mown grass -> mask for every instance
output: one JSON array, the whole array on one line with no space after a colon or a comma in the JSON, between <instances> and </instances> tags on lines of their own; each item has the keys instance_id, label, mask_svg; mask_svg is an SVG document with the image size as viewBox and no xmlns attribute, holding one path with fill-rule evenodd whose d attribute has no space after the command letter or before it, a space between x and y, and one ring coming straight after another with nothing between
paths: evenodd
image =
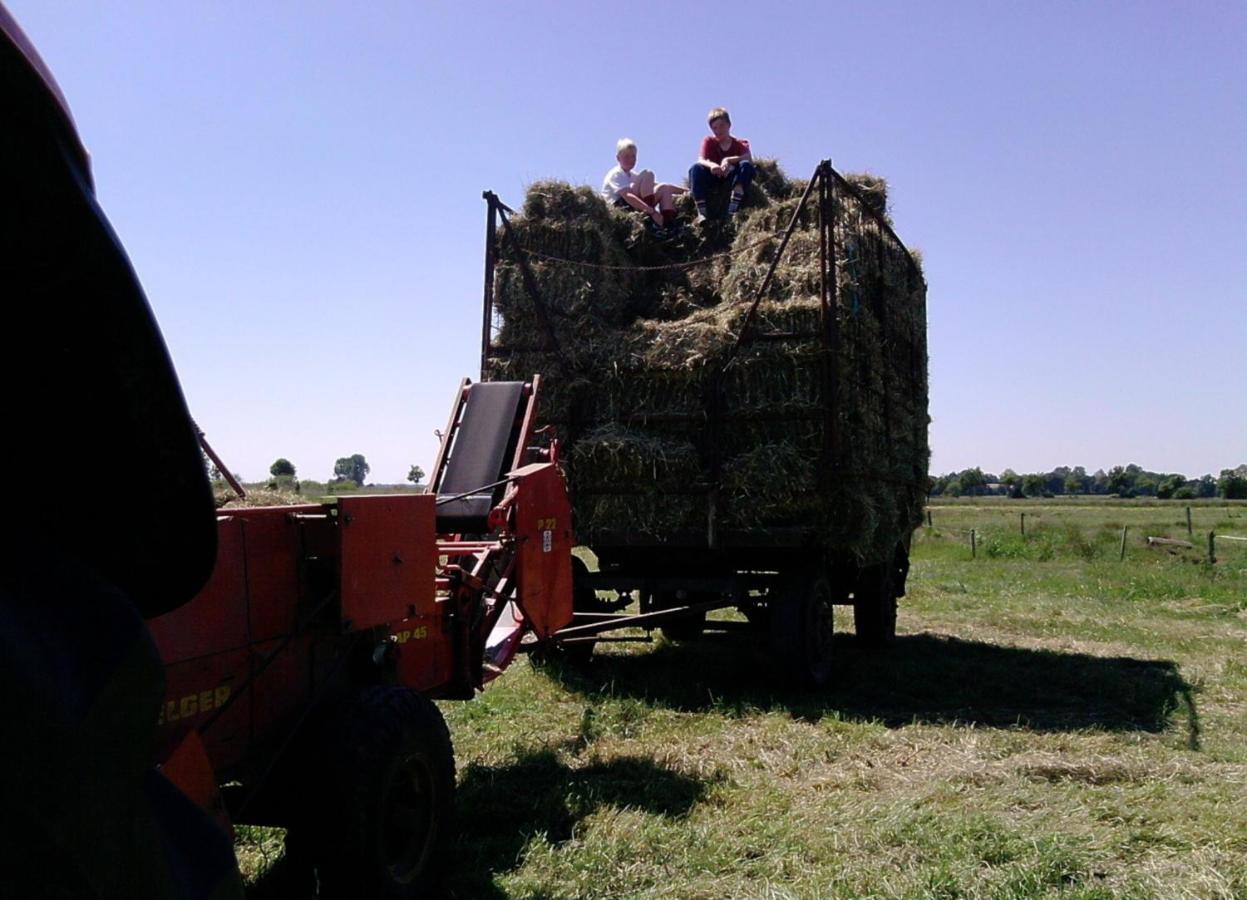
<instances>
[{"instance_id":1,"label":"mown grass","mask_svg":"<svg viewBox=\"0 0 1247 900\"><path fill-rule=\"evenodd\" d=\"M1247 897L1247 549L1227 550L1217 564L1131 544L1124 563L1118 561L1121 525L1186 533L1183 508L1096 506L1063 519L1027 510L1027 537L1014 536L1015 506L996 523L961 505L934 510L936 528L919 531L897 645L881 655L857 648L846 609L834 685L819 695L790 691L771 678L769 660L750 637L603 647L589 668L519 663L474 702L443 704L457 746L462 830L448 890L457 897L1176 897ZM994 549L972 560L958 528L980 528ZM1197 509L1196 529L1206 521L1245 523L1241 508Z\"/></svg>"}]
</instances>

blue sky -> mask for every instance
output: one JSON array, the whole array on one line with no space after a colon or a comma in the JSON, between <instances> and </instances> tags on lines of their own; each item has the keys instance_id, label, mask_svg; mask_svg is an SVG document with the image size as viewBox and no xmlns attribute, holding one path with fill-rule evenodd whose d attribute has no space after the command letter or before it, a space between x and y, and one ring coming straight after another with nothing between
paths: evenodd
<instances>
[{"instance_id":1,"label":"blue sky","mask_svg":"<svg viewBox=\"0 0 1247 900\"><path fill-rule=\"evenodd\" d=\"M709 106L728 105L738 133L797 176L828 156L840 171L871 171L887 177L899 235L924 253L929 292L933 473L979 465L991 471L1124 464L1197 475L1247 462L1247 4L1226 3L621 3L211 2L4 0L56 74L93 158L98 194L130 254L165 333L193 413L232 468L257 480L277 456L290 457L304 477L326 478L336 457L363 452L377 481L402 481L411 462L428 468L459 377L477 375L485 188L517 204L528 182L549 176L597 186L623 134L639 142L641 164L677 180L695 156Z\"/></svg>"}]
</instances>

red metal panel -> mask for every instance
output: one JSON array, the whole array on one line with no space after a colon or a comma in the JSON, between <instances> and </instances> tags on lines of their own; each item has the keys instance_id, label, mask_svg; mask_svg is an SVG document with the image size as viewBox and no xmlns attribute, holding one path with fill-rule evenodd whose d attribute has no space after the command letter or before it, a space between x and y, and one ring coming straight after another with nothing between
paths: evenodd
<instances>
[{"instance_id":1,"label":"red metal panel","mask_svg":"<svg viewBox=\"0 0 1247 900\"><path fill-rule=\"evenodd\" d=\"M166 694L158 720L159 745L171 750L189 730L201 728L209 719L224 710L202 736L209 756L218 771L242 758L250 747L250 699L246 690L250 652L245 648L166 666Z\"/></svg>"},{"instance_id":2,"label":"red metal panel","mask_svg":"<svg viewBox=\"0 0 1247 900\"><path fill-rule=\"evenodd\" d=\"M320 507L272 507L238 510L238 517L244 522L245 562L250 605L249 612L252 644L288 634L294 629L300 592L300 571L303 554L301 528L293 514L322 511Z\"/></svg>"},{"instance_id":3,"label":"red metal panel","mask_svg":"<svg viewBox=\"0 0 1247 900\"><path fill-rule=\"evenodd\" d=\"M216 781L216 775L210 758L204 745L197 732L191 730L164 761L159 766L160 773L197 805L211 816L232 840L234 834L232 823Z\"/></svg>"},{"instance_id":4,"label":"red metal panel","mask_svg":"<svg viewBox=\"0 0 1247 900\"><path fill-rule=\"evenodd\" d=\"M313 691L314 675L312 665L315 636L303 635L291 641L279 651L280 640L256 646L254 650L253 662L258 673L252 684L252 729L255 744L272 746L282 740L306 708ZM276 655L262 672L258 671L262 661L276 651ZM337 649L344 652L347 648L347 644L339 639Z\"/></svg>"},{"instance_id":5,"label":"red metal panel","mask_svg":"<svg viewBox=\"0 0 1247 900\"><path fill-rule=\"evenodd\" d=\"M170 664L245 646L247 642L247 611L242 522L234 517L218 521L218 539L217 562L208 583L190 602L167 614L150 621L149 626L165 663Z\"/></svg>"},{"instance_id":6,"label":"red metal panel","mask_svg":"<svg viewBox=\"0 0 1247 900\"><path fill-rule=\"evenodd\" d=\"M401 685L426 693L436 693L438 689L451 681L453 676L452 662L453 658L452 635L446 619L440 613L403 620L390 633L398 648L397 676Z\"/></svg>"},{"instance_id":7,"label":"red metal panel","mask_svg":"<svg viewBox=\"0 0 1247 900\"><path fill-rule=\"evenodd\" d=\"M543 639L572 620L572 594L571 551L574 541L571 525L571 512L562 476L554 465L542 462L517 470L518 479L515 512L516 534L519 547L517 601L536 634Z\"/></svg>"},{"instance_id":8,"label":"red metal panel","mask_svg":"<svg viewBox=\"0 0 1247 900\"><path fill-rule=\"evenodd\" d=\"M436 497L430 493L342 498L339 503L339 523L341 538L341 598L343 622L355 630L395 623L403 619L433 613L435 598L436 534Z\"/></svg>"}]
</instances>

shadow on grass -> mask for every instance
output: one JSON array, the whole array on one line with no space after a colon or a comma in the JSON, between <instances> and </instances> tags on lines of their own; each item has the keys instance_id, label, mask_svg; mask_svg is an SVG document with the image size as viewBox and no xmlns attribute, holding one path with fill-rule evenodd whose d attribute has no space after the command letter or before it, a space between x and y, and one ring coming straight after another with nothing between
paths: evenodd
<instances>
[{"instance_id":1,"label":"shadow on grass","mask_svg":"<svg viewBox=\"0 0 1247 900\"><path fill-rule=\"evenodd\" d=\"M685 815L705 794L707 782L667 769L644 757L623 757L574 769L561 762L555 750L541 750L520 757L517 761L502 766L469 765L462 772L457 794L460 840L448 887L453 896L470 897L504 896L492 883L493 875L516 868L522 861L522 852L532 836L541 835L550 843L561 843L570 839L579 820L602 807L626 807L673 818Z\"/></svg>"},{"instance_id":2,"label":"shadow on grass","mask_svg":"<svg viewBox=\"0 0 1247 900\"><path fill-rule=\"evenodd\" d=\"M1046 732L1095 728L1113 731L1162 731L1179 712L1186 717L1189 745L1198 748L1199 726L1192 690L1172 662L1009 647L931 634L902 636L886 651L863 650L851 636L836 637L836 663L830 686L818 693L784 688L769 670L767 657L745 639L712 639L676 646L663 643L647 654L597 656L587 668L551 663L546 671L566 687L589 698L628 697L683 711L736 711L786 709L796 717L812 721L834 714L846 719L879 721L893 727L916 722L935 724L961 723L998 727L1022 726Z\"/></svg>"}]
</instances>

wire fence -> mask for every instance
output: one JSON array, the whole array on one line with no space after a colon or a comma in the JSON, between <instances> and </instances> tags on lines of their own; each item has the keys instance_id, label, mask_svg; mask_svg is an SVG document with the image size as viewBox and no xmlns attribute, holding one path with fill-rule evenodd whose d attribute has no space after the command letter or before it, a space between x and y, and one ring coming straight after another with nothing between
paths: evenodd
<instances>
[{"instance_id":1,"label":"wire fence","mask_svg":"<svg viewBox=\"0 0 1247 900\"><path fill-rule=\"evenodd\" d=\"M1188 539L1175 538L1167 534L1147 534L1146 530L1167 530L1155 528L1155 523L1141 527L1135 526L1136 534L1142 532L1140 546L1154 549L1188 551L1197 554L1211 564L1217 564L1219 550L1247 551L1247 535L1219 533L1215 527L1206 531L1201 529L1197 537L1190 506L1185 508L1185 527ZM969 548L972 560L978 557L985 538L996 540L1003 531L1013 532L1013 527L1002 522L996 526L966 528L962 527L936 526L934 510L927 508L925 527L927 532L960 536ZM1129 547L1130 524L1122 524L1117 543L1117 556L1119 561L1125 561ZM1027 512L1017 512L1016 517L1016 533L1024 542L1028 537ZM1036 529L1035 517L1032 513L1030 538L1034 539L1043 532ZM1040 517L1039 529L1048 528L1052 523L1045 517ZM1061 523L1071 527L1072 522L1066 521ZM1103 523L1099 527L1103 532L1106 527Z\"/></svg>"}]
</instances>

